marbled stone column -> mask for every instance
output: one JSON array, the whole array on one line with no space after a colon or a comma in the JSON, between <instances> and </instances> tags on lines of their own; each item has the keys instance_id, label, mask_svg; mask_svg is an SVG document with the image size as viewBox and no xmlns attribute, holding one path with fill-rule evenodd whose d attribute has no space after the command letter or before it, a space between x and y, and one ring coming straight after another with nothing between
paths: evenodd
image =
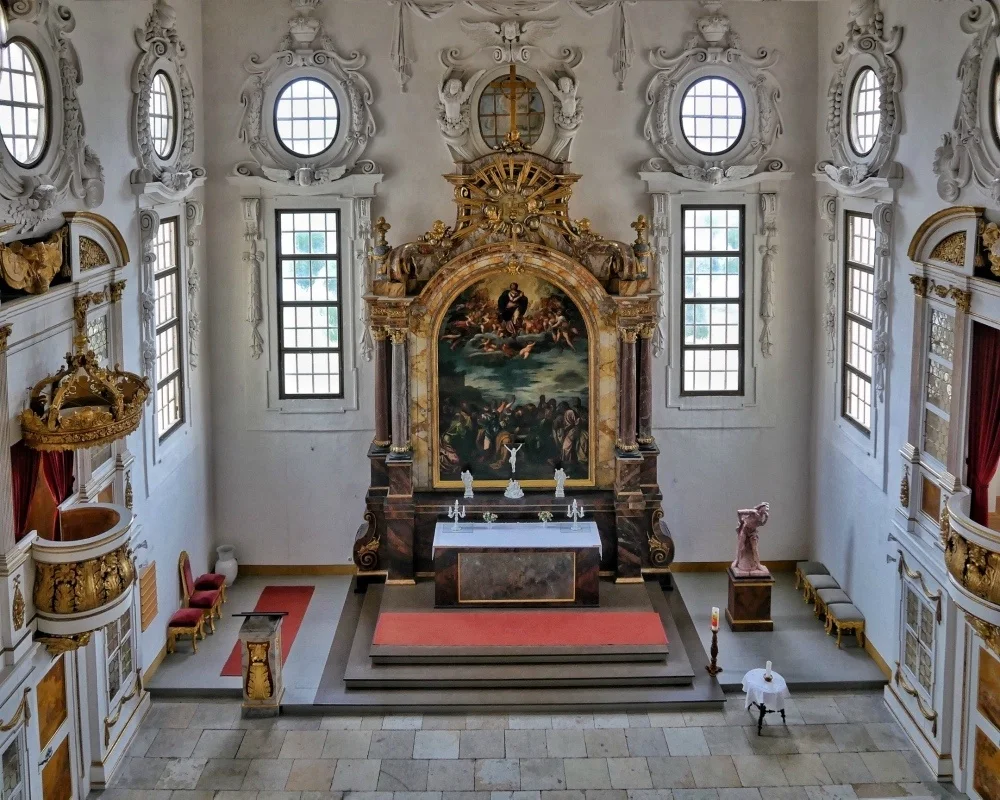
<instances>
[{"instance_id":1,"label":"marbled stone column","mask_svg":"<svg viewBox=\"0 0 1000 800\"><path fill-rule=\"evenodd\" d=\"M392 353L391 400L392 415L391 448L392 454L404 454L410 452L409 396L408 379L407 346L408 331L404 328L400 329L393 328L389 332Z\"/></svg>"},{"instance_id":2,"label":"marbled stone column","mask_svg":"<svg viewBox=\"0 0 1000 800\"><path fill-rule=\"evenodd\" d=\"M374 343L375 393L375 433L373 443L377 448L387 448L391 444L390 435L390 381L389 369L391 368L389 355L388 330L383 327L373 327L372 332Z\"/></svg>"},{"instance_id":3,"label":"marbled stone column","mask_svg":"<svg viewBox=\"0 0 1000 800\"><path fill-rule=\"evenodd\" d=\"M652 361L653 357L652 338L655 332L655 326L651 323L640 326L638 346L639 370L638 419L638 433L637 442L642 448L654 444L654 438L652 432L652 423L653 401L652 397L653 369Z\"/></svg>"},{"instance_id":4,"label":"marbled stone column","mask_svg":"<svg viewBox=\"0 0 1000 800\"><path fill-rule=\"evenodd\" d=\"M0 424L0 477L0 553L6 554L15 548L16 532L13 514L12 481L12 468L10 454L11 443L9 433L10 414L8 404L7 367L7 356L8 340L13 328L8 324L0 327Z\"/></svg>"},{"instance_id":5,"label":"marbled stone column","mask_svg":"<svg viewBox=\"0 0 1000 800\"><path fill-rule=\"evenodd\" d=\"M619 385L619 427L617 449L624 452L632 452L638 449L636 442L636 342L638 330L636 327L623 327L619 329L621 339L620 344Z\"/></svg>"}]
</instances>

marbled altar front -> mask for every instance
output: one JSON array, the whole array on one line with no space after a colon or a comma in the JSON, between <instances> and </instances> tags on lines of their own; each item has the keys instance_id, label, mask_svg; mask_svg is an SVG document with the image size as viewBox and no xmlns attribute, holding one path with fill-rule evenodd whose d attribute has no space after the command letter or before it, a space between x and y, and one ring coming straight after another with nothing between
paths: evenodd
<instances>
[{"instance_id":1,"label":"marbled altar front","mask_svg":"<svg viewBox=\"0 0 1000 800\"><path fill-rule=\"evenodd\" d=\"M553 523L543 526L537 523L475 524L460 525L457 530L451 524L439 522L436 528L433 550L435 574L435 605L441 607L477 605L530 606L543 605L594 606L599 604L600 537L595 522L584 522L575 531L569 523Z\"/></svg>"}]
</instances>

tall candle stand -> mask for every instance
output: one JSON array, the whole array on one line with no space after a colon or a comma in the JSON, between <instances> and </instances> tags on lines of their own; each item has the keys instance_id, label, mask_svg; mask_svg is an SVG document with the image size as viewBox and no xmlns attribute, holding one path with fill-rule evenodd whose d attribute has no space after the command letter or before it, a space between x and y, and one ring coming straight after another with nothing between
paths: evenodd
<instances>
[{"instance_id":1,"label":"tall candle stand","mask_svg":"<svg viewBox=\"0 0 1000 800\"><path fill-rule=\"evenodd\" d=\"M710 651L711 663L705 667L710 675L715 676L722 672L723 668L717 665L717 659L719 651L718 644L718 630L712 630L712 641Z\"/></svg>"}]
</instances>

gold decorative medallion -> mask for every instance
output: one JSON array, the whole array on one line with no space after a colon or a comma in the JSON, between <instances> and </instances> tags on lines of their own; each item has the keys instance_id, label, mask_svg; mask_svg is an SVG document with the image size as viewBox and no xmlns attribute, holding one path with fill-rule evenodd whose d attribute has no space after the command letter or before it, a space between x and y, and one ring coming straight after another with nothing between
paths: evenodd
<instances>
[{"instance_id":1,"label":"gold decorative medallion","mask_svg":"<svg viewBox=\"0 0 1000 800\"><path fill-rule=\"evenodd\" d=\"M69 227L62 227L44 240L29 244L19 241L12 242L8 244L0 243L0 276L11 288L35 295L47 292L51 283L63 268L65 240Z\"/></svg>"},{"instance_id":2,"label":"gold decorative medallion","mask_svg":"<svg viewBox=\"0 0 1000 800\"><path fill-rule=\"evenodd\" d=\"M248 662L246 690L247 697L252 700L267 700L273 696L273 686L272 675L268 659L270 647L270 642L247 642Z\"/></svg>"},{"instance_id":3,"label":"gold decorative medallion","mask_svg":"<svg viewBox=\"0 0 1000 800\"><path fill-rule=\"evenodd\" d=\"M982 241L986 249L988 258L990 262L990 270L995 275L1000 276L1000 226L994 222L985 226L982 232Z\"/></svg>"},{"instance_id":4,"label":"gold decorative medallion","mask_svg":"<svg viewBox=\"0 0 1000 800\"><path fill-rule=\"evenodd\" d=\"M965 232L961 231L948 236L936 245L931 254L931 259L941 261L958 266L964 266L967 241L967 236Z\"/></svg>"},{"instance_id":5,"label":"gold decorative medallion","mask_svg":"<svg viewBox=\"0 0 1000 800\"><path fill-rule=\"evenodd\" d=\"M20 630L23 626L25 621L25 602L21 587L21 576L17 575L13 578L14 590L12 605L12 619L15 632Z\"/></svg>"}]
</instances>

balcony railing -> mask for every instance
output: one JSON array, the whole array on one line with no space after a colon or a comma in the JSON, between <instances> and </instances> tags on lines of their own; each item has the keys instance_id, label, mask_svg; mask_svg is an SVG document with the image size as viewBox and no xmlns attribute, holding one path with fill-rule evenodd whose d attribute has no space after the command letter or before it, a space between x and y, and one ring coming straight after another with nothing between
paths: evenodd
<instances>
[{"instance_id":1,"label":"balcony railing","mask_svg":"<svg viewBox=\"0 0 1000 800\"><path fill-rule=\"evenodd\" d=\"M966 488L952 495L947 504L947 526L948 534L944 552L947 569L954 583L995 611L1000 613L1000 533L973 521L970 516L971 494Z\"/></svg>"}]
</instances>

